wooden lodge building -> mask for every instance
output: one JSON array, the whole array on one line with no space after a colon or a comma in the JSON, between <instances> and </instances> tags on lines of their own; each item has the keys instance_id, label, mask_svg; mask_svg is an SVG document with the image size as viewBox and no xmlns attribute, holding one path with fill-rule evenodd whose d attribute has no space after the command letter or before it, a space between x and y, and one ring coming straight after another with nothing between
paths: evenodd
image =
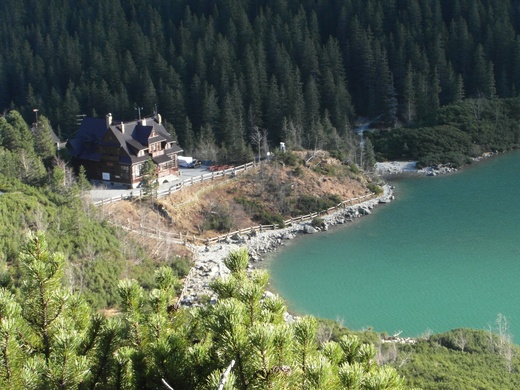
<instances>
[{"instance_id":1,"label":"wooden lodge building","mask_svg":"<svg viewBox=\"0 0 520 390\"><path fill-rule=\"evenodd\" d=\"M159 183L164 183L176 178L179 174L177 156L182 151L165 128L159 114L152 118L146 118L129 122L113 122L112 115L108 114L105 119L84 118L76 135L68 141L67 147L72 156L74 165L78 167L83 164L88 179L95 183L102 183L109 186L134 188L138 187L142 179L142 168L144 163L150 159L155 163Z\"/></svg>"}]
</instances>

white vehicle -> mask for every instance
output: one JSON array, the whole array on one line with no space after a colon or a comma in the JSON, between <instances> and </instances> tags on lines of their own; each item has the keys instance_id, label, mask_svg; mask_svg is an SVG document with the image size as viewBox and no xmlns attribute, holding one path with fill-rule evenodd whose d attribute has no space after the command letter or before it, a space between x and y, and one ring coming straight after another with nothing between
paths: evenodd
<instances>
[{"instance_id":1,"label":"white vehicle","mask_svg":"<svg viewBox=\"0 0 520 390\"><path fill-rule=\"evenodd\" d=\"M187 168L194 168L201 165L201 162L197 160L192 157L184 156L178 156L178 164L180 167Z\"/></svg>"}]
</instances>

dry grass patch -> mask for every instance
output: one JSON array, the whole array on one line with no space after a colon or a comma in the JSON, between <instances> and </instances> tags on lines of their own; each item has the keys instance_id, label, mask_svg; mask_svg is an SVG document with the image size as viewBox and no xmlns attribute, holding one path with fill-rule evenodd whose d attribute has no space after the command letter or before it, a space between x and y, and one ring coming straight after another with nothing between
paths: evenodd
<instances>
[{"instance_id":1,"label":"dry grass patch","mask_svg":"<svg viewBox=\"0 0 520 390\"><path fill-rule=\"evenodd\" d=\"M195 184L156 201L152 208L151 202L131 202L123 201L106 206L105 212L109 214L111 219L120 225L131 223L171 232L209 237L220 234L223 232L208 231L207 222L212 213L229 214L231 221L227 226L230 230L237 230L259 224L244 208L244 201L255 204L257 208L273 215L280 215L287 219L291 211L291 205L299 196L306 195L320 198L335 195L344 200L367 194L366 181L364 177L355 174L345 165L323 153L315 156L307 165L285 166L281 163L272 162L243 173L233 178L218 178L213 181ZM302 153L297 158L303 163L307 154Z\"/></svg>"}]
</instances>

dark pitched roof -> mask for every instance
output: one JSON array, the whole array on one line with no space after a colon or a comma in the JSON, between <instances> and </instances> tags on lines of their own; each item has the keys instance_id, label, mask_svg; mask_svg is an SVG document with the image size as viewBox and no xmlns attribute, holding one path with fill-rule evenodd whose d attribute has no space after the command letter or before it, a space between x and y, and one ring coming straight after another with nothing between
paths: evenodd
<instances>
[{"instance_id":1,"label":"dark pitched roof","mask_svg":"<svg viewBox=\"0 0 520 390\"><path fill-rule=\"evenodd\" d=\"M67 145L70 150L72 155L81 159L96 160L100 160L99 145L114 146L119 146L123 152L120 158L120 162L124 164L129 164L146 160L148 156L137 157L139 151L146 150L150 142L163 142L172 143L174 141L163 125L150 118L139 121L134 121L123 123L115 121L107 128L106 120L102 119L84 118L80 127L74 138L70 139ZM165 158L169 159L172 154L181 152L182 150L179 146L174 143L171 148L165 150ZM109 142L110 139L115 139L118 143ZM152 132L156 133L150 139Z\"/></svg>"},{"instance_id":2,"label":"dark pitched roof","mask_svg":"<svg viewBox=\"0 0 520 390\"><path fill-rule=\"evenodd\" d=\"M125 133L131 133L131 137L143 145L148 145L148 140L150 136L151 132L153 128L152 126L143 126L134 122L133 123L125 124ZM126 129L128 126L128 132Z\"/></svg>"},{"instance_id":3,"label":"dark pitched roof","mask_svg":"<svg viewBox=\"0 0 520 390\"><path fill-rule=\"evenodd\" d=\"M80 127L73 138L68 141L67 146L73 156L79 157L84 153L90 154L96 152L97 145L103 137L106 131L106 122L104 119L90 118L84 118Z\"/></svg>"},{"instance_id":4,"label":"dark pitched roof","mask_svg":"<svg viewBox=\"0 0 520 390\"><path fill-rule=\"evenodd\" d=\"M165 153L168 154L179 153L183 151L184 150L175 143L173 143L171 147L171 148L165 150Z\"/></svg>"},{"instance_id":5,"label":"dark pitched roof","mask_svg":"<svg viewBox=\"0 0 520 390\"><path fill-rule=\"evenodd\" d=\"M157 164L159 164L167 162L172 160L171 157L171 156L164 154L162 155L156 156L151 159Z\"/></svg>"}]
</instances>

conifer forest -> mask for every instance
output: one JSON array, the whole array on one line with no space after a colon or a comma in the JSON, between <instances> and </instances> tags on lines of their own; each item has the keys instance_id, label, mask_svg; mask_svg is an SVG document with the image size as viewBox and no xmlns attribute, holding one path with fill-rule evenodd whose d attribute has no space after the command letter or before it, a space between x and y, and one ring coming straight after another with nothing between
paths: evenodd
<instances>
[{"instance_id":1,"label":"conifer forest","mask_svg":"<svg viewBox=\"0 0 520 390\"><path fill-rule=\"evenodd\" d=\"M203 142L212 142L222 148L224 160L246 159L251 132L259 128L267 130L270 143L275 146L283 140L293 147L332 148L347 137L356 117L380 118L389 126L417 124L434 116L439 108L469 98L515 98L520 90L520 9L518 0L301 0L175 0L140 1L98 0L72 2L64 0L4 0L0 6L0 107L18 109L28 123L33 122L35 107L48 118L63 140L77 131L77 115L103 117L110 112L120 120L137 119L139 108L145 116L159 111L185 150L193 151Z\"/></svg>"},{"instance_id":2,"label":"conifer forest","mask_svg":"<svg viewBox=\"0 0 520 390\"><path fill-rule=\"evenodd\" d=\"M351 179L369 192L381 191L381 178L373 173L376 160L414 160L418 167L445 164L460 167L485 154L520 148L520 0L1 0L0 5L0 333L0 389L402 389L420 387L427 389L520 388L520 351L506 331L457 329L438 335L416 338L413 344L382 343L384 337L370 329L354 332L333 321L289 316L284 300L266 290L269 276L265 270L249 268L247 247L230 253L223 262L230 275L208 283L216 302L187 308L179 305L183 280L193 268L188 249L169 246L156 255L108 218L110 211L92 204L85 167L72 167L66 148L57 151L53 130L63 142L75 136L83 117L103 118L110 112L116 121L131 121L160 113L164 126L187 155L228 165L249 162L284 143L288 153L274 153L272 175L260 170L262 193L271 193L287 213L301 215L330 208L342 201L338 195L320 197L302 193L297 203L284 202L294 186L282 186L281 166L303 182L305 153L321 151L345 170L315 165L321 190L327 175ZM249 198L228 190L239 211L249 210L258 219L280 226L284 219L262 204L256 195ZM164 212L153 195L135 202L141 211ZM220 212L231 225L230 206ZM218 201L204 215L217 215ZM507 329L505 318L499 316L499 330ZM275 190L268 186L271 176L277 179ZM359 137L362 124L373 126ZM149 214L135 212L142 222Z\"/></svg>"}]
</instances>

